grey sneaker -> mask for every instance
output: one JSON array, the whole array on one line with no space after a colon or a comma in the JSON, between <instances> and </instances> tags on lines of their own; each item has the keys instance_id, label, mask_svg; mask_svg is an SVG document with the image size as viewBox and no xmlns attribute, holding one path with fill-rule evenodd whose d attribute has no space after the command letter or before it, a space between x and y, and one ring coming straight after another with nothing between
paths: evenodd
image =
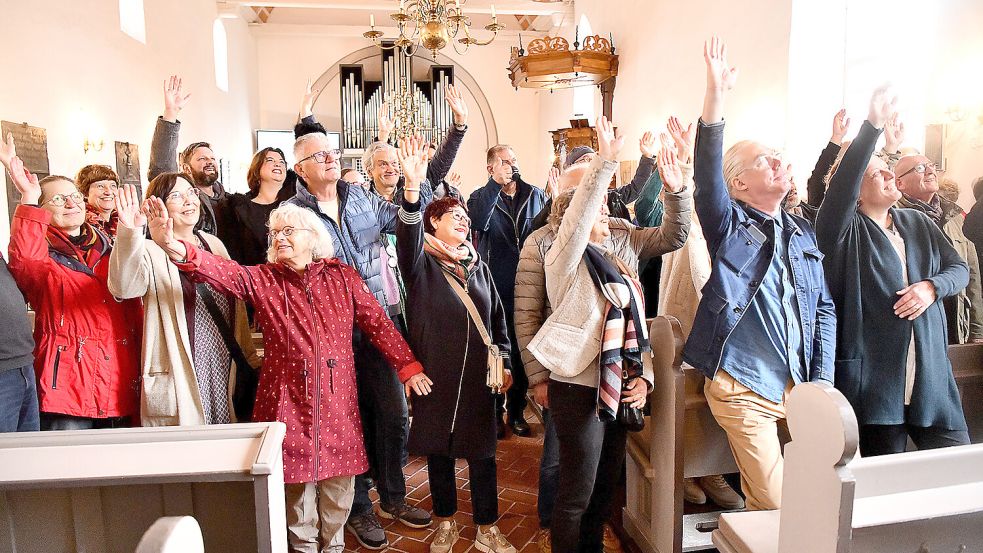
<instances>
[{"instance_id":1,"label":"grey sneaker","mask_svg":"<svg viewBox=\"0 0 983 553\"><path fill-rule=\"evenodd\" d=\"M354 515L350 516L344 528L356 538L360 545L368 549L375 550L381 550L389 545L386 535L373 511L362 515Z\"/></svg>"},{"instance_id":2,"label":"grey sneaker","mask_svg":"<svg viewBox=\"0 0 983 553\"><path fill-rule=\"evenodd\" d=\"M478 528L474 545L477 550L487 553L517 553L516 548L509 543L505 537L501 533L497 526L491 526L487 533L483 532Z\"/></svg>"},{"instance_id":3,"label":"grey sneaker","mask_svg":"<svg viewBox=\"0 0 983 553\"><path fill-rule=\"evenodd\" d=\"M414 528L424 528L430 526L432 519L431 515L426 511L417 507L410 506L406 502L391 506L380 505L379 515L385 519L396 520L409 527Z\"/></svg>"},{"instance_id":4,"label":"grey sneaker","mask_svg":"<svg viewBox=\"0 0 983 553\"><path fill-rule=\"evenodd\" d=\"M705 491L708 498L721 507L732 510L741 509L745 508L745 502L730 486L721 475L702 476L699 480L700 485Z\"/></svg>"},{"instance_id":5,"label":"grey sneaker","mask_svg":"<svg viewBox=\"0 0 983 553\"><path fill-rule=\"evenodd\" d=\"M459 540L459 528L454 520L442 521L437 528L430 546L430 553L448 553L452 551L454 544Z\"/></svg>"}]
</instances>

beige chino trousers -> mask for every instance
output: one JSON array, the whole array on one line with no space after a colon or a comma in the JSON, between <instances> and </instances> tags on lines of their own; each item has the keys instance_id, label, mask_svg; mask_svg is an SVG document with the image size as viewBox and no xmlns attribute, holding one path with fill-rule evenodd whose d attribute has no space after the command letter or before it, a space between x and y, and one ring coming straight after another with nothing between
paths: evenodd
<instances>
[{"instance_id":1,"label":"beige chino trousers","mask_svg":"<svg viewBox=\"0 0 983 553\"><path fill-rule=\"evenodd\" d=\"M742 490L746 497L747 510L771 510L780 508L783 476L783 460L778 430L778 424L785 425L787 399L792 387L792 379L787 382L781 403L776 404L751 391L723 370L718 370L712 380L706 379L704 389L705 395L714 418L727 435L730 448L740 471Z\"/></svg>"},{"instance_id":2,"label":"beige chino trousers","mask_svg":"<svg viewBox=\"0 0 983 553\"><path fill-rule=\"evenodd\" d=\"M289 551L293 553L341 553L344 549L344 526L348 518L354 497L354 476L340 476L316 482L285 484L285 496ZM319 551L318 540L319 533L323 544Z\"/></svg>"}]
</instances>

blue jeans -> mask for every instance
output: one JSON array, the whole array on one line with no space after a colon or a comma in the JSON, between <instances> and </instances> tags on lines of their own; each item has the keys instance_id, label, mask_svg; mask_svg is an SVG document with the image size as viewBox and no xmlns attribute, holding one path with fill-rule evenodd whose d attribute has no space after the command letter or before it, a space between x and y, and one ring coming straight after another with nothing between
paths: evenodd
<instances>
[{"instance_id":1,"label":"blue jeans","mask_svg":"<svg viewBox=\"0 0 983 553\"><path fill-rule=\"evenodd\" d=\"M29 365L24 367L7 370L0 372L0 432L12 432L39 431L38 400L35 377L33 366Z\"/></svg>"},{"instance_id":2,"label":"blue jeans","mask_svg":"<svg viewBox=\"0 0 983 553\"><path fill-rule=\"evenodd\" d=\"M360 415L362 419L364 440L370 463L370 472L355 478L355 495L350 516L362 515L371 512L372 506L368 493L370 487L368 478L370 474L374 477L381 504L387 507L405 503L406 487L402 468L407 459L408 412L404 389L395 371L385 360L364 334L356 331L354 347Z\"/></svg>"},{"instance_id":3,"label":"blue jeans","mask_svg":"<svg viewBox=\"0 0 983 553\"><path fill-rule=\"evenodd\" d=\"M550 409L543 409L544 425L544 441L539 474L539 485L537 507L540 527L545 529L550 527L557 491L559 475L559 444Z\"/></svg>"}]
</instances>

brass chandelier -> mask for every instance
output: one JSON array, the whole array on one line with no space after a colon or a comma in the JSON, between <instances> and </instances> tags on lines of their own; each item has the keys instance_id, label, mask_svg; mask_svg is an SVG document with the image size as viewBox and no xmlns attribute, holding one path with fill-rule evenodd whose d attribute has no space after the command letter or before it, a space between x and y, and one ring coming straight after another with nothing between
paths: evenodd
<instances>
[{"instance_id":1,"label":"brass chandelier","mask_svg":"<svg viewBox=\"0 0 983 553\"><path fill-rule=\"evenodd\" d=\"M438 53L450 43L458 54L463 54L473 45L483 46L489 44L496 38L499 31L505 29L505 25L498 23L494 5L491 6L492 22L483 28L493 34L487 41L480 41L470 35L471 19L463 14L461 5L466 4L467 0L400 0L398 12L389 15L397 23L399 30L399 37L391 41L382 41L384 33L375 29L374 15L370 15L370 30L362 34L384 50L399 48L408 56L412 56L420 46L430 50L435 61ZM409 28L411 21L413 26L411 34ZM463 45L462 51L458 45Z\"/></svg>"}]
</instances>

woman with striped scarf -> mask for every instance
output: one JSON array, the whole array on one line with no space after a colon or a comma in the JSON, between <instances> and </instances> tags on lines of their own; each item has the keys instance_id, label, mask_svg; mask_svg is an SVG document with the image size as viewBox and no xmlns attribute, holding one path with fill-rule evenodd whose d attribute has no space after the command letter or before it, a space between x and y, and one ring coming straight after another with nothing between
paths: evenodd
<instances>
[{"instance_id":1,"label":"woman with striped scarf","mask_svg":"<svg viewBox=\"0 0 983 553\"><path fill-rule=\"evenodd\" d=\"M685 243L690 223L691 192L685 188L673 147L667 147L665 138L658 162L665 189L665 214L661 227L639 228L627 221L610 217L604 200L607 186L618 166L617 159L624 139L615 135L612 124L602 117L596 124L600 155L592 161L579 187L561 194L553 203L549 224L555 237L544 259L547 297L553 310L527 348L550 373L547 397L559 441L559 487L551 522L552 550L557 553L602 551L602 526L607 516L625 457L626 429L616 418L620 402L641 409L653 382L643 298L637 274L639 258L655 257L679 248Z\"/></svg>"}]
</instances>

